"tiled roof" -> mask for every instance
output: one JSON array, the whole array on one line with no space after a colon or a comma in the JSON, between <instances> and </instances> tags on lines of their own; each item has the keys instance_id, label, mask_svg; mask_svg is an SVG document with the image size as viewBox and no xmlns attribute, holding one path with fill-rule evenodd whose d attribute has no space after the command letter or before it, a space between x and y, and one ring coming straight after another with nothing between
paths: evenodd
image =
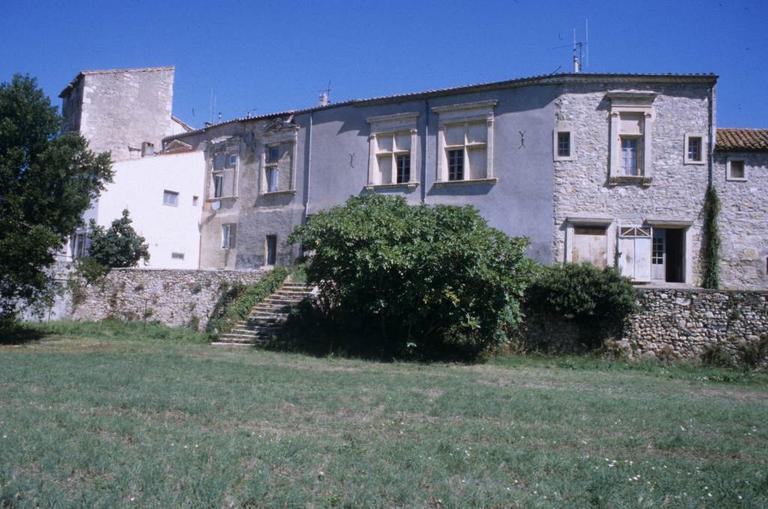
<instances>
[{"instance_id":1,"label":"tiled roof","mask_svg":"<svg viewBox=\"0 0 768 509\"><path fill-rule=\"evenodd\" d=\"M768 151L768 129L725 128L718 128L716 136L716 150L721 151Z\"/></svg>"},{"instance_id":2,"label":"tiled roof","mask_svg":"<svg viewBox=\"0 0 768 509\"><path fill-rule=\"evenodd\" d=\"M609 82L618 81L654 82L658 83L683 82L716 83L718 76L712 73L701 73L679 74L672 73L658 74L618 73L560 73L556 74L539 75L493 82L466 85L416 92L347 100L327 105L260 115L235 118L206 126L189 132L172 135L165 139L169 139L198 133L214 127L250 120L261 120L294 114L299 114L345 106L384 102L394 102L461 93L465 93L541 84L557 84L602 81Z\"/></svg>"}]
</instances>

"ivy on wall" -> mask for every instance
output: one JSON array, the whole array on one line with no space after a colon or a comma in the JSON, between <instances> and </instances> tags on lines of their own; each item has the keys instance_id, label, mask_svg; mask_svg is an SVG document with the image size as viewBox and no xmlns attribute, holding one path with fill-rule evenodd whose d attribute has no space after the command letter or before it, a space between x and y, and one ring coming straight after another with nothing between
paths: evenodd
<instances>
[{"instance_id":1,"label":"ivy on wall","mask_svg":"<svg viewBox=\"0 0 768 509\"><path fill-rule=\"evenodd\" d=\"M720 238L718 224L718 218L721 207L719 196L714 185L710 184L705 195L703 244L702 248L704 265L702 287L716 290L719 286Z\"/></svg>"}]
</instances>

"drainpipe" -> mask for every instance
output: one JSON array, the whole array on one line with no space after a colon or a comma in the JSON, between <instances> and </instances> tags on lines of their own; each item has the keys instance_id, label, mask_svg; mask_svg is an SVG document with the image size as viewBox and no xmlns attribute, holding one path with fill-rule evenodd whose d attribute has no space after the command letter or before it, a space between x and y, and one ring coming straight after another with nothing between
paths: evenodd
<instances>
[{"instance_id":1,"label":"drainpipe","mask_svg":"<svg viewBox=\"0 0 768 509\"><path fill-rule=\"evenodd\" d=\"M715 84L709 87L708 108L709 135L708 146L708 184L711 186L714 182L714 149L716 137L716 129L714 123L714 110Z\"/></svg>"},{"instance_id":2,"label":"drainpipe","mask_svg":"<svg viewBox=\"0 0 768 509\"><path fill-rule=\"evenodd\" d=\"M309 212L309 201L310 197L311 175L312 149L312 136L313 114L310 110L309 117L307 152L306 172L305 179L306 177L304 199L304 221L306 222Z\"/></svg>"},{"instance_id":3,"label":"drainpipe","mask_svg":"<svg viewBox=\"0 0 768 509\"><path fill-rule=\"evenodd\" d=\"M424 134L422 142L421 167L421 181L420 185L421 189L421 203L424 204L426 199L426 186L427 164L427 151L429 131L429 114L430 110L429 103L429 99L425 99L425 123Z\"/></svg>"}]
</instances>

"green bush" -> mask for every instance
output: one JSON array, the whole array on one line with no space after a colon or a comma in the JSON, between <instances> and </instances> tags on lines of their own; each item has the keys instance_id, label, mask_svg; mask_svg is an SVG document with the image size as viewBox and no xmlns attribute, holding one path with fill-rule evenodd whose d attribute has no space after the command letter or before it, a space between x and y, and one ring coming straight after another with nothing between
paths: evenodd
<instances>
[{"instance_id":1,"label":"green bush","mask_svg":"<svg viewBox=\"0 0 768 509\"><path fill-rule=\"evenodd\" d=\"M148 262L150 255L144 237L138 234L131 225L132 221L129 216L128 209L122 211L122 217L114 220L108 229L97 225L92 219L90 223L91 234L90 232L91 242L89 250L89 256L104 267L111 268L120 268L136 266L140 259Z\"/></svg>"},{"instance_id":2,"label":"green bush","mask_svg":"<svg viewBox=\"0 0 768 509\"><path fill-rule=\"evenodd\" d=\"M510 237L488 225L473 206L409 206L403 198L377 195L350 198L345 204L314 215L309 223L295 229L288 241L301 244L310 254L306 260L306 280L320 288L319 305L341 349L349 352L424 359L445 358L468 360L504 343L509 333L517 327L522 317L520 304L532 264L524 255L527 239Z\"/></svg>"},{"instance_id":3,"label":"green bush","mask_svg":"<svg viewBox=\"0 0 768 509\"><path fill-rule=\"evenodd\" d=\"M551 318L573 321L578 325L580 340L590 349L600 347L606 338L619 333L627 317L637 309L637 293L630 280L620 275L616 269L611 268L599 269L589 264L565 264L541 269L535 280L528 289L526 297L528 312L546 320Z\"/></svg>"},{"instance_id":4,"label":"green bush","mask_svg":"<svg viewBox=\"0 0 768 509\"><path fill-rule=\"evenodd\" d=\"M224 286L206 327L206 331L213 336L230 331L236 322L247 318L253 306L271 294L283 284L288 274L288 270L281 267L276 267L255 284L246 286L238 284L231 286Z\"/></svg>"}]
</instances>

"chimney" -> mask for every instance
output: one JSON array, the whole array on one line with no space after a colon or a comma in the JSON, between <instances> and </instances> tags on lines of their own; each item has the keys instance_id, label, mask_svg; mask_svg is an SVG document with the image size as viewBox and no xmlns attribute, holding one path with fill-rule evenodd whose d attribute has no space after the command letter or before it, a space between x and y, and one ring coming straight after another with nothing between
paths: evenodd
<instances>
[{"instance_id":1,"label":"chimney","mask_svg":"<svg viewBox=\"0 0 768 509\"><path fill-rule=\"evenodd\" d=\"M150 156L154 155L154 144L150 142L142 142L141 151L141 156L143 157Z\"/></svg>"},{"instance_id":2,"label":"chimney","mask_svg":"<svg viewBox=\"0 0 768 509\"><path fill-rule=\"evenodd\" d=\"M324 92L320 94L319 99L319 106L326 106L330 103L329 96L328 92Z\"/></svg>"}]
</instances>

